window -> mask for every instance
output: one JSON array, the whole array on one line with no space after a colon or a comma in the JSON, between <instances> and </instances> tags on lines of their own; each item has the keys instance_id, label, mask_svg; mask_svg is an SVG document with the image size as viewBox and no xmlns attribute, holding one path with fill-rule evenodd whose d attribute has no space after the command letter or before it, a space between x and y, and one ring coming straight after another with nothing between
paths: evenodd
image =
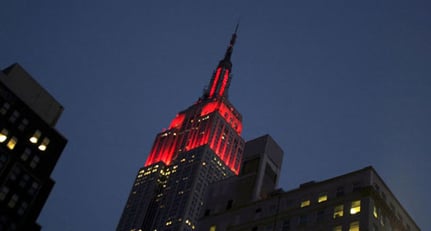
<instances>
[{"instance_id":1,"label":"window","mask_svg":"<svg viewBox=\"0 0 431 231\"><path fill-rule=\"evenodd\" d=\"M3 186L0 191L0 201L3 201L6 197L9 192L9 188L5 186Z\"/></svg>"},{"instance_id":2,"label":"window","mask_svg":"<svg viewBox=\"0 0 431 231\"><path fill-rule=\"evenodd\" d=\"M9 158L5 155L7 154L0 154L0 172L1 170L4 166L8 159Z\"/></svg>"},{"instance_id":3,"label":"window","mask_svg":"<svg viewBox=\"0 0 431 231\"><path fill-rule=\"evenodd\" d=\"M359 228L359 221L355 221L350 223L349 231L357 231L361 230Z\"/></svg>"},{"instance_id":4,"label":"window","mask_svg":"<svg viewBox=\"0 0 431 231\"><path fill-rule=\"evenodd\" d=\"M38 147L39 150L44 151L45 151L50 141L49 139L45 137L42 142Z\"/></svg>"},{"instance_id":5,"label":"window","mask_svg":"<svg viewBox=\"0 0 431 231\"><path fill-rule=\"evenodd\" d=\"M8 204L8 205L10 208L14 208L17 202L19 197L18 196L17 194L14 194L11 198Z\"/></svg>"},{"instance_id":6,"label":"window","mask_svg":"<svg viewBox=\"0 0 431 231\"><path fill-rule=\"evenodd\" d=\"M30 167L32 168L36 168L40 160L40 158L36 155L35 155L30 163Z\"/></svg>"},{"instance_id":7,"label":"window","mask_svg":"<svg viewBox=\"0 0 431 231\"><path fill-rule=\"evenodd\" d=\"M227 210L231 209L233 204L233 200L228 200L227 204L226 209Z\"/></svg>"},{"instance_id":8,"label":"window","mask_svg":"<svg viewBox=\"0 0 431 231\"><path fill-rule=\"evenodd\" d=\"M333 231L342 231L342 226L340 225L336 226L333 228Z\"/></svg>"},{"instance_id":9,"label":"window","mask_svg":"<svg viewBox=\"0 0 431 231\"><path fill-rule=\"evenodd\" d=\"M327 195L325 194L321 194L318 198L318 203L320 203L326 201L327 201Z\"/></svg>"},{"instance_id":10,"label":"window","mask_svg":"<svg viewBox=\"0 0 431 231\"><path fill-rule=\"evenodd\" d=\"M209 230L210 231L216 231L216 225L212 225Z\"/></svg>"},{"instance_id":11,"label":"window","mask_svg":"<svg viewBox=\"0 0 431 231\"><path fill-rule=\"evenodd\" d=\"M2 143L7 139L8 131L7 129L2 129L0 133L0 143Z\"/></svg>"},{"instance_id":12,"label":"window","mask_svg":"<svg viewBox=\"0 0 431 231\"><path fill-rule=\"evenodd\" d=\"M343 211L344 207L343 205L339 205L334 208L333 218L342 217L343 215Z\"/></svg>"},{"instance_id":13,"label":"window","mask_svg":"<svg viewBox=\"0 0 431 231\"><path fill-rule=\"evenodd\" d=\"M26 128L29 123L29 121L25 118L21 120L21 122L18 127L19 130L22 131Z\"/></svg>"},{"instance_id":14,"label":"window","mask_svg":"<svg viewBox=\"0 0 431 231\"><path fill-rule=\"evenodd\" d=\"M316 221L318 222L322 222L324 220L324 216L325 212L324 210L321 210L317 212Z\"/></svg>"},{"instance_id":15,"label":"window","mask_svg":"<svg viewBox=\"0 0 431 231\"><path fill-rule=\"evenodd\" d=\"M36 144L41 136L41 132L40 130L36 130L32 137L30 137L29 141L32 143Z\"/></svg>"},{"instance_id":16,"label":"window","mask_svg":"<svg viewBox=\"0 0 431 231\"><path fill-rule=\"evenodd\" d=\"M300 217L299 224L302 225L306 225L308 221L308 219L307 215L301 215Z\"/></svg>"},{"instance_id":17,"label":"window","mask_svg":"<svg viewBox=\"0 0 431 231\"><path fill-rule=\"evenodd\" d=\"M5 102L0 109L0 113L3 115L5 115L8 111L10 107L10 104L6 102Z\"/></svg>"},{"instance_id":18,"label":"window","mask_svg":"<svg viewBox=\"0 0 431 231\"><path fill-rule=\"evenodd\" d=\"M361 182L354 182L353 185L353 191L359 191L361 188Z\"/></svg>"},{"instance_id":19,"label":"window","mask_svg":"<svg viewBox=\"0 0 431 231\"><path fill-rule=\"evenodd\" d=\"M290 231L290 220L287 220L283 221L282 227L282 231Z\"/></svg>"},{"instance_id":20,"label":"window","mask_svg":"<svg viewBox=\"0 0 431 231\"><path fill-rule=\"evenodd\" d=\"M378 216L378 211L376 206L374 204L373 209L373 214L374 218L376 218L377 220Z\"/></svg>"},{"instance_id":21,"label":"window","mask_svg":"<svg viewBox=\"0 0 431 231\"><path fill-rule=\"evenodd\" d=\"M16 137L12 137L7 144L7 147L11 150L13 150L15 147L17 143L17 139Z\"/></svg>"},{"instance_id":22,"label":"window","mask_svg":"<svg viewBox=\"0 0 431 231\"><path fill-rule=\"evenodd\" d=\"M17 120L20 115L21 114L17 111L14 111L9 118L9 120L12 124L13 123Z\"/></svg>"},{"instance_id":23,"label":"window","mask_svg":"<svg viewBox=\"0 0 431 231\"><path fill-rule=\"evenodd\" d=\"M26 202L22 202L18 209L18 212L16 212L20 215L23 215L26 210L28 206Z\"/></svg>"},{"instance_id":24,"label":"window","mask_svg":"<svg viewBox=\"0 0 431 231\"><path fill-rule=\"evenodd\" d=\"M306 201L302 201L300 207L302 207L300 208L305 207L310 205L310 200L304 200Z\"/></svg>"},{"instance_id":25,"label":"window","mask_svg":"<svg viewBox=\"0 0 431 231\"><path fill-rule=\"evenodd\" d=\"M353 214L351 215L355 214L360 213L360 205L361 201L359 200L355 201L354 200L351 204L350 214Z\"/></svg>"},{"instance_id":26,"label":"window","mask_svg":"<svg viewBox=\"0 0 431 231\"><path fill-rule=\"evenodd\" d=\"M25 148L25 149L21 155L21 160L26 161L29 157L31 154L31 150L29 148Z\"/></svg>"},{"instance_id":27,"label":"window","mask_svg":"<svg viewBox=\"0 0 431 231\"><path fill-rule=\"evenodd\" d=\"M343 196L344 194L344 188L345 187L341 186L337 188L336 196L339 197Z\"/></svg>"}]
</instances>

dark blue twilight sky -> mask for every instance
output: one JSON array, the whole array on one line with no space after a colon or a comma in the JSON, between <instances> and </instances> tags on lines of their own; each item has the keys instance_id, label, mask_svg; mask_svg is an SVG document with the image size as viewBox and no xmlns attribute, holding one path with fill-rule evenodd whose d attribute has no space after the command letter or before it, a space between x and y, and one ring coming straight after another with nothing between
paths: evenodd
<instances>
[{"instance_id":1,"label":"dark blue twilight sky","mask_svg":"<svg viewBox=\"0 0 431 231\"><path fill-rule=\"evenodd\" d=\"M431 148L431 1L425 0L299 1L184 1L44 0L16 0L0 2L0 67L4 68L17 61L65 106L65 111L57 126L59 131L68 138L69 142L53 174L57 183L38 221L46 231L69 230L114 230L138 169L143 166L156 134L168 125L177 112L191 105L201 94L219 60L223 55L238 18L242 20L232 60L234 75L230 90L230 100L244 116L244 138L248 140L267 133L271 134L285 151L281 184L284 189L291 189L306 181L322 180L372 165L423 230L430 230L429 207Z\"/></svg>"}]
</instances>

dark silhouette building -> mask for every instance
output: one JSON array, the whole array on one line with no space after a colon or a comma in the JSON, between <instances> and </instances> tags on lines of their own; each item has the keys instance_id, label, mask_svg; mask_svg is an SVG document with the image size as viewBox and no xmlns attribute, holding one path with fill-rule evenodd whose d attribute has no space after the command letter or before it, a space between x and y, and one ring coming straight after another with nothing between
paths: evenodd
<instances>
[{"instance_id":1,"label":"dark silhouette building","mask_svg":"<svg viewBox=\"0 0 431 231\"><path fill-rule=\"evenodd\" d=\"M0 230L23 230L30 231L42 229L36 221L43 206L55 182L49 177L67 142L67 141L54 127L63 110L62 106L46 91L18 64L14 64L0 72Z\"/></svg>"}]
</instances>

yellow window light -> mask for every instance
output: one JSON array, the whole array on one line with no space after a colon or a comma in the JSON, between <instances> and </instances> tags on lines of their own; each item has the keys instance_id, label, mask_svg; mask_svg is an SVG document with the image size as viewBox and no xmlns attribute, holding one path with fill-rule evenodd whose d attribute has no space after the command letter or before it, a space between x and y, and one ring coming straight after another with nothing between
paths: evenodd
<instances>
[{"instance_id":1,"label":"yellow window light","mask_svg":"<svg viewBox=\"0 0 431 231\"><path fill-rule=\"evenodd\" d=\"M2 143L7 139L8 131L6 129L2 129L0 133L0 143Z\"/></svg>"},{"instance_id":2,"label":"yellow window light","mask_svg":"<svg viewBox=\"0 0 431 231\"><path fill-rule=\"evenodd\" d=\"M38 147L39 150L44 151L45 151L50 141L48 138L44 138L42 142Z\"/></svg>"},{"instance_id":3,"label":"yellow window light","mask_svg":"<svg viewBox=\"0 0 431 231\"><path fill-rule=\"evenodd\" d=\"M378 213L377 208L375 205L373 208L373 215L377 220L378 217Z\"/></svg>"},{"instance_id":4,"label":"yellow window light","mask_svg":"<svg viewBox=\"0 0 431 231\"><path fill-rule=\"evenodd\" d=\"M326 201L327 201L327 195L326 194L324 195L320 195L318 198L318 203L320 203Z\"/></svg>"},{"instance_id":5,"label":"yellow window light","mask_svg":"<svg viewBox=\"0 0 431 231\"><path fill-rule=\"evenodd\" d=\"M302 201L300 207L302 208L310 205L310 200L304 200L306 201Z\"/></svg>"},{"instance_id":6,"label":"yellow window light","mask_svg":"<svg viewBox=\"0 0 431 231\"><path fill-rule=\"evenodd\" d=\"M351 215L355 214L360 213L360 208L361 210L360 204L360 200L356 200L358 201L353 201L351 205L350 214L353 214Z\"/></svg>"},{"instance_id":7,"label":"yellow window light","mask_svg":"<svg viewBox=\"0 0 431 231\"><path fill-rule=\"evenodd\" d=\"M7 147L11 150L13 150L16 145L17 141L17 138L16 137L12 137L7 144Z\"/></svg>"},{"instance_id":8,"label":"yellow window light","mask_svg":"<svg viewBox=\"0 0 431 231\"><path fill-rule=\"evenodd\" d=\"M37 143L41 135L41 134L40 130L36 130L32 137L29 138L31 139L29 139L31 143L35 143L33 144Z\"/></svg>"},{"instance_id":9,"label":"yellow window light","mask_svg":"<svg viewBox=\"0 0 431 231\"><path fill-rule=\"evenodd\" d=\"M343 205L339 205L334 208L333 218L335 218L342 217L343 215L344 206Z\"/></svg>"}]
</instances>

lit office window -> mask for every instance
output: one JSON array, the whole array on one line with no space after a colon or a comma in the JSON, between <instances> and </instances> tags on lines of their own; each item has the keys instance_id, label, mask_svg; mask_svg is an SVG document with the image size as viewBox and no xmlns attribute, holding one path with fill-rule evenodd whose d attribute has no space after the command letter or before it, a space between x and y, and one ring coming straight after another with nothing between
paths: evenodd
<instances>
[{"instance_id":1,"label":"lit office window","mask_svg":"<svg viewBox=\"0 0 431 231\"><path fill-rule=\"evenodd\" d=\"M216 225L212 225L209 230L210 231L216 231Z\"/></svg>"},{"instance_id":2,"label":"lit office window","mask_svg":"<svg viewBox=\"0 0 431 231\"><path fill-rule=\"evenodd\" d=\"M351 204L350 214L353 214L351 215L355 214L360 213L360 208L361 210L360 204L360 200L356 200L358 201L353 201Z\"/></svg>"},{"instance_id":3,"label":"lit office window","mask_svg":"<svg viewBox=\"0 0 431 231\"><path fill-rule=\"evenodd\" d=\"M373 214L374 218L378 219L376 218L378 218L378 214L377 207L375 206L373 206Z\"/></svg>"},{"instance_id":4,"label":"lit office window","mask_svg":"<svg viewBox=\"0 0 431 231\"><path fill-rule=\"evenodd\" d=\"M10 150L13 150L15 147L17 143L17 138L15 137L13 137L8 141L7 146Z\"/></svg>"},{"instance_id":5,"label":"lit office window","mask_svg":"<svg viewBox=\"0 0 431 231\"><path fill-rule=\"evenodd\" d=\"M38 147L39 150L44 151L46 150L48 145L50 141L48 138L44 138L42 142Z\"/></svg>"},{"instance_id":6,"label":"lit office window","mask_svg":"<svg viewBox=\"0 0 431 231\"><path fill-rule=\"evenodd\" d=\"M340 225L336 226L333 228L333 231L342 231L342 226Z\"/></svg>"},{"instance_id":7,"label":"lit office window","mask_svg":"<svg viewBox=\"0 0 431 231\"><path fill-rule=\"evenodd\" d=\"M333 218L342 217L343 215L343 211L344 207L343 205L339 205L334 208Z\"/></svg>"},{"instance_id":8,"label":"lit office window","mask_svg":"<svg viewBox=\"0 0 431 231\"><path fill-rule=\"evenodd\" d=\"M327 195L325 194L321 194L318 198L318 203L320 203L326 201L327 201Z\"/></svg>"},{"instance_id":9,"label":"lit office window","mask_svg":"<svg viewBox=\"0 0 431 231\"><path fill-rule=\"evenodd\" d=\"M302 201L300 207L302 207L300 208L305 207L310 205L310 200L304 200L306 201Z\"/></svg>"},{"instance_id":10,"label":"lit office window","mask_svg":"<svg viewBox=\"0 0 431 231\"><path fill-rule=\"evenodd\" d=\"M7 139L8 131L9 130L3 129L2 129L0 133L0 143L2 143Z\"/></svg>"},{"instance_id":11,"label":"lit office window","mask_svg":"<svg viewBox=\"0 0 431 231\"><path fill-rule=\"evenodd\" d=\"M32 137L29 138L31 139L29 139L31 143L35 143L33 144L37 143L41 135L41 132L38 130L36 130Z\"/></svg>"},{"instance_id":12,"label":"lit office window","mask_svg":"<svg viewBox=\"0 0 431 231\"><path fill-rule=\"evenodd\" d=\"M355 221L350 223L349 231L358 231L360 230L359 225L359 221Z\"/></svg>"}]
</instances>

